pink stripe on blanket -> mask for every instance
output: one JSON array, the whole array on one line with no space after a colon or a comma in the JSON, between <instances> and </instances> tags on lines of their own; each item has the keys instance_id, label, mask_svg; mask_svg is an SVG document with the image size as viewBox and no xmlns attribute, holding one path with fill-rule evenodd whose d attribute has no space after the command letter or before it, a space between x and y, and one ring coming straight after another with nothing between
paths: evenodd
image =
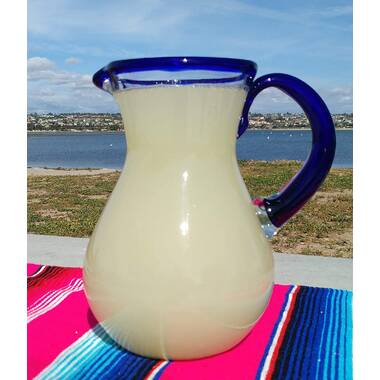
<instances>
[{"instance_id":1,"label":"pink stripe on blanket","mask_svg":"<svg viewBox=\"0 0 380 380\"><path fill-rule=\"evenodd\" d=\"M276 285L268 307L251 332L239 345L224 353L208 358L190 361L179 361L171 362L159 378L162 380L168 380L213 379L216 373L218 380L243 379L252 379L254 374L256 374L267 345L269 341L274 327L278 319L290 286L286 285Z\"/></svg>"},{"instance_id":2,"label":"pink stripe on blanket","mask_svg":"<svg viewBox=\"0 0 380 380\"><path fill-rule=\"evenodd\" d=\"M28 277L33 275L42 267L43 267L42 265L38 264L27 264L27 275Z\"/></svg>"},{"instance_id":3,"label":"pink stripe on blanket","mask_svg":"<svg viewBox=\"0 0 380 380\"><path fill-rule=\"evenodd\" d=\"M61 303L47 313L40 316L29 323L27 332L28 342L28 379L31 379L39 373L46 367L65 349L79 338L97 323L90 310L85 295L83 291L73 293Z\"/></svg>"},{"instance_id":4,"label":"pink stripe on blanket","mask_svg":"<svg viewBox=\"0 0 380 380\"><path fill-rule=\"evenodd\" d=\"M54 292L58 290L69 286L71 282L77 279L82 281L82 268L70 268L48 267L44 267L41 271L37 271L35 274L28 278L28 292L27 307L30 308L34 304L41 298L45 296L50 292Z\"/></svg>"}]
</instances>

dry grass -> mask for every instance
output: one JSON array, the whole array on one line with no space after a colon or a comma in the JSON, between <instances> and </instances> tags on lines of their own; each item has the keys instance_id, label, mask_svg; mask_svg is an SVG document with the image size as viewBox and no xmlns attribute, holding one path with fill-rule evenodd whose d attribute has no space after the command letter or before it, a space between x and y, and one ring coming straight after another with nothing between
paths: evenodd
<instances>
[{"instance_id":1,"label":"dry grass","mask_svg":"<svg viewBox=\"0 0 380 380\"><path fill-rule=\"evenodd\" d=\"M90 235L111 192L118 178L119 173L108 173L99 175L47 176L28 176L28 232L41 234L82 237ZM352 257L352 169L332 169L324 184L311 201L286 225L281 229L278 235L272 241L274 250L278 252L289 252L310 255L317 255L341 257ZM239 165L248 189L252 197L270 195L282 187L300 167L299 163L292 161L281 161L268 163L253 161L240 161Z\"/></svg>"}]
</instances>

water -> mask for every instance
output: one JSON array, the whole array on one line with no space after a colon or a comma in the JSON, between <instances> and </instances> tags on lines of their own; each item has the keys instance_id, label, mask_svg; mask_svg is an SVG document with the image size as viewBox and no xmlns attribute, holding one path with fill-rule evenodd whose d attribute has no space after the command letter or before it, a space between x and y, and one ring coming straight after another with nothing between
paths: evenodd
<instances>
[{"instance_id":1,"label":"water","mask_svg":"<svg viewBox=\"0 0 380 380\"><path fill-rule=\"evenodd\" d=\"M122 169L126 152L126 144L123 132L115 133L100 132L98 133L72 133L28 134L28 154L27 163L28 167L40 167L87 168L109 168ZM259 131L248 131L237 141L237 158L246 160L250 159L271 161L276 160L305 160L310 150L311 144L311 131L277 131L261 130ZM333 167L352 167L353 160L352 145L353 133L349 130L339 130L337 134L337 147Z\"/></svg>"}]
</instances>

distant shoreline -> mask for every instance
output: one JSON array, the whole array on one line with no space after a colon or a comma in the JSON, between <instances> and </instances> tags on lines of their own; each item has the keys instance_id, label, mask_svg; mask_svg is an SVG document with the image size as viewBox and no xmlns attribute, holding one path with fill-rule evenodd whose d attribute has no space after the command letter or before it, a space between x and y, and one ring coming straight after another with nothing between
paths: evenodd
<instances>
[{"instance_id":1,"label":"distant shoreline","mask_svg":"<svg viewBox=\"0 0 380 380\"><path fill-rule=\"evenodd\" d=\"M119 134L124 133L124 130L112 131L107 131L95 130L91 131L89 130L81 131L83 130L78 130L62 131L64 130L46 131L41 130L39 131L27 131L27 135L41 135L45 134L47 135L52 134L50 135L71 134ZM311 131L311 128L287 128L265 129L261 129L249 128L248 131L266 131L270 132L281 131ZM353 128L336 128L335 131L353 131Z\"/></svg>"}]
</instances>

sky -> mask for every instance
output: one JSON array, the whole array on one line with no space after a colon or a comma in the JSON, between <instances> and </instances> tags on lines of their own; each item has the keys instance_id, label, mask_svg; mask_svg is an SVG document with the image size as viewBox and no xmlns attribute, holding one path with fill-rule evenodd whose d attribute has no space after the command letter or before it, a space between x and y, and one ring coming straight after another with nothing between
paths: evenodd
<instances>
[{"instance_id":1,"label":"sky","mask_svg":"<svg viewBox=\"0 0 380 380\"><path fill-rule=\"evenodd\" d=\"M167 0L110 0L106 1L90 0L28 0L28 112L52 113L71 112L119 112L111 95L96 88L92 83L92 74L112 60L159 56L207 56L241 58L255 61L258 65L258 76L274 72L282 72L296 76L310 84L324 99L331 112L336 113L352 112L352 2L344 0L290 0L286 1L210 0L175 1ZM276 89L267 89L256 98L250 112L300 112L300 108L288 97Z\"/></svg>"}]
</instances>

